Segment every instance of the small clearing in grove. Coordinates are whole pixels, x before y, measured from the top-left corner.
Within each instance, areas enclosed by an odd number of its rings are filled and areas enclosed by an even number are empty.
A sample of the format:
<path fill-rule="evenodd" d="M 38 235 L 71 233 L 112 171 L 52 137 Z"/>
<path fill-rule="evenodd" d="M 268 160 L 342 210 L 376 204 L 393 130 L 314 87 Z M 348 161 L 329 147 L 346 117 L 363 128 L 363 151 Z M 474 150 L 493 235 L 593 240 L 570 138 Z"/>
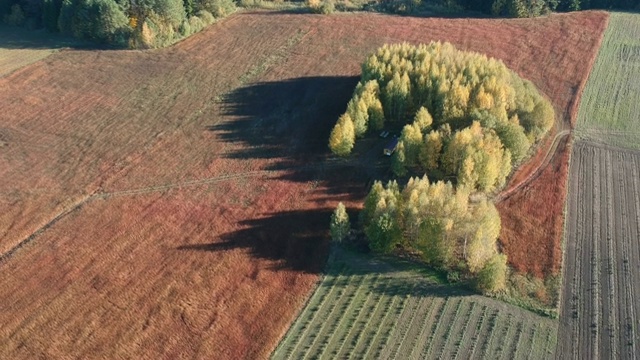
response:
<path fill-rule="evenodd" d="M 474 294 L 457 286 L 439 284 L 414 270 L 401 270 L 386 262 L 336 248 L 330 258 L 325 276 L 306 306 L 272 356 L 275 359 L 300 359 L 304 358 L 333 359 L 465 359 L 475 358 L 496 359 L 546 359 L 553 355 L 556 343 L 557 322 L 493 299 Z"/>
<path fill-rule="evenodd" d="M 583 59 L 598 47 L 597 31 L 608 19 L 603 12 L 583 12 L 520 20 L 411 18 L 373 14 L 340 14 L 329 16 L 267 12 L 248 12 L 232 16 L 170 48 L 150 51 L 65 50 L 0 78 L 0 288 L 0 358 L 81 357 L 99 353 L 110 358 L 196 357 L 263 358 L 270 354 L 316 283 L 327 253 L 329 215 L 338 200 L 353 209 L 364 199 L 367 176 L 357 164 L 326 160 L 328 133 L 352 94 L 363 58 L 383 43 L 449 41 L 461 49 L 481 52 L 504 60 L 508 66 L 533 82 L 551 98 L 558 114 L 570 113 L 578 88 L 587 74 Z M 546 237 L 511 243 L 514 247 L 532 249 L 555 240 Z"/>
<path fill-rule="evenodd" d="M 578 140 L 574 146 L 570 168 L 569 198 L 567 209 L 566 242 L 563 288 L 557 358 L 636 358 L 640 352 L 640 268 L 640 153 L 638 147 L 640 132 L 637 112 L 640 101 L 640 57 L 634 55 L 634 48 L 640 49 L 640 14 L 612 13 L 603 43 L 580 105 L 577 127 Z"/>

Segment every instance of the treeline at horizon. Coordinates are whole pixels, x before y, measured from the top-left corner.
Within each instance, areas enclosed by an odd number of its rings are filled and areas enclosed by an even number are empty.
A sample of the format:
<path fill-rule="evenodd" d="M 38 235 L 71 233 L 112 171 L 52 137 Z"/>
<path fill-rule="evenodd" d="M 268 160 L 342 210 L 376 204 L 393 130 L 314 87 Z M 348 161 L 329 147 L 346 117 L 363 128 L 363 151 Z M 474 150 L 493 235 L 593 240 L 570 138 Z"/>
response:
<path fill-rule="evenodd" d="M 234 0 L 0 0 L 0 17 L 5 24 L 36 29 L 44 28 L 51 32 L 58 32 L 78 38 L 119 47 L 140 48 L 153 48 L 166 46 L 199 31 L 216 20 L 234 12 L 236 8 Z"/>
<path fill-rule="evenodd" d="M 458 5 L 467 10 L 477 11 L 496 16 L 517 17 L 533 17 L 547 14 L 554 11 L 562 11 L 560 12 L 594 9 L 616 9 L 621 10 L 640 9 L 640 0 L 457 0 Z"/>
<path fill-rule="evenodd" d="M 274 8 L 279 5 L 297 3 L 308 8 L 311 12 L 329 13 L 335 11 L 369 10 L 405 14 L 436 9 L 444 13 L 479 12 L 498 17 L 534 17 L 548 14 L 555 11 L 572 11 L 594 9 L 640 10 L 640 0 L 376 0 L 372 1 L 358 0 L 308 0 L 304 1 L 268 0 L 0 0 L 0 22 L 14 26 L 21 26 L 30 29 L 45 29 L 55 33 L 59 32 L 76 38 L 117 47 L 140 48 L 156 48 L 170 45 L 200 30 L 235 11 L 237 2 L 242 7 Z"/>

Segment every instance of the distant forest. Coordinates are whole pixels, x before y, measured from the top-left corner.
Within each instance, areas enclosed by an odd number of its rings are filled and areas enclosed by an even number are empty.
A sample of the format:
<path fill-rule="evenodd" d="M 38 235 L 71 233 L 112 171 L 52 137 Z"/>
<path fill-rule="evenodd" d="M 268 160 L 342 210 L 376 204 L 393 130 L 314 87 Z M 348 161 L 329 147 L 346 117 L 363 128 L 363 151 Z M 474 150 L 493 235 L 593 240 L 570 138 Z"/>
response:
<path fill-rule="evenodd" d="M 458 4 L 467 10 L 479 11 L 485 13 L 497 16 L 518 17 L 530 17 L 543 15 L 552 11 L 572 11 L 592 9 L 637 9 L 640 5 L 640 0 L 458 0 Z"/>
<path fill-rule="evenodd" d="M 4 23 L 16 26 L 24 26 L 31 29 L 45 28 L 52 32 L 60 32 L 82 39 L 118 46 L 136 48 L 160 47 L 168 45 L 180 39 L 199 31 L 219 18 L 226 16 L 235 11 L 235 2 L 231 0 L 0 0 L 0 17 Z"/>
<path fill-rule="evenodd" d="M 590 9 L 640 9 L 640 0 L 376 0 L 372 1 L 328 0 L 287 1 L 279 0 L 0 0 L 0 21 L 9 25 L 38 29 L 45 28 L 52 32 L 59 32 L 79 38 L 119 47 L 140 48 L 164 47 L 199 31 L 219 18 L 224 17 L 235 11 L 236 5 L 273 8 L 274 4 L 293 3 L 308 7 L 312 12 L 328 13 L 333 11 L 366 10 L 400 13 L 412 13 L 433 5 L 446 12 L 473 11 L 501 17 L 533 17 L 547 14 L 553 11 L 570 11 Z"/>

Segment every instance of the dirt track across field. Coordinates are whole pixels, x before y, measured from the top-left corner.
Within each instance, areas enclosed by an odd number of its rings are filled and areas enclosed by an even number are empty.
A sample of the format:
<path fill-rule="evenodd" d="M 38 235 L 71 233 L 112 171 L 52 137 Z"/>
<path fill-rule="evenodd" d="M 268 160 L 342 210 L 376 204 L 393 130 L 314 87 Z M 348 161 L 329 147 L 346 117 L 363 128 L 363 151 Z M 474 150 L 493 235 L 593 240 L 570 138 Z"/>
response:
<path fill-rule="evenodd" d="M 561 315 L 557 353 L 557 359 L 607 359 L 611 358 L 636 359 L 640 354 L 640 246 L 640 152 L 618 149 L 597 144 L 579 141 L 573 149 L 570 177 L 563 288 Z"/>

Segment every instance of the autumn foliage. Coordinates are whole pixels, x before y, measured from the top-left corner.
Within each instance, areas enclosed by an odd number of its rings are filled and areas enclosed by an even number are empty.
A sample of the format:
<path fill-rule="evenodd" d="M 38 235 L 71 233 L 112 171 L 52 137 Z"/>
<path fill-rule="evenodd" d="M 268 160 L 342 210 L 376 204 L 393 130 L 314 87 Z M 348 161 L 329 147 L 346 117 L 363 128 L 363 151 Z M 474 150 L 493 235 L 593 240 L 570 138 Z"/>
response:
<path fill-rule="evenodd" d="M 391 181 L 384 187 L 381 182 L 375 182 L 365 201 L 364 208 L 361 214 L 361 220 L 372 249 L 378 252 L 389 252 L 397 246 L 414 249 L 420 252 L 424 261 L 430 265 L 451 272 L 461 273 L 478 279 L 478 288 L 485 292 L 494 292 L 504 288 L 507 268 L 505 256 L 498 253 L 497 240 L 500 230 L 500 216 L 494 205 L 486 199 L 470 202 L 470 190 L 464 186 L 456 188 L 449 182 L 440 181 L 431 183 L 426 176 L 422 178 L 412 178 L 402 190 L 396 181 Z"/>
<path fill-rule="evenodd" d="M 404 175 L 406 167 L 414 169 L 416 174 L 436 170 L 445 175 L 455 177 L 458 184 L 485 192 L 491 192 L 503 186 L 512 168 L 527 157 L 530 147 L 544 136 L 553 124 L 555 117 L 553 107 L 537 90 L 532 83 L 519 77 L 500 61 L 477 53 L 460 51 L 448 43 L 433 42 L 428 45 L 415 46 L 407 44 L 385 45 L 369 56 L 362 66 L 362 76 L 344 115 L 339 120 L 331 134 L 329 146 L 336 155 L 349 155 L 356 138 L 364 136 L 369 130 L 378 131 L 388 123 L 404 126 L 400 138 L 401 144 L 394 160 L 394 172 Z"/>

